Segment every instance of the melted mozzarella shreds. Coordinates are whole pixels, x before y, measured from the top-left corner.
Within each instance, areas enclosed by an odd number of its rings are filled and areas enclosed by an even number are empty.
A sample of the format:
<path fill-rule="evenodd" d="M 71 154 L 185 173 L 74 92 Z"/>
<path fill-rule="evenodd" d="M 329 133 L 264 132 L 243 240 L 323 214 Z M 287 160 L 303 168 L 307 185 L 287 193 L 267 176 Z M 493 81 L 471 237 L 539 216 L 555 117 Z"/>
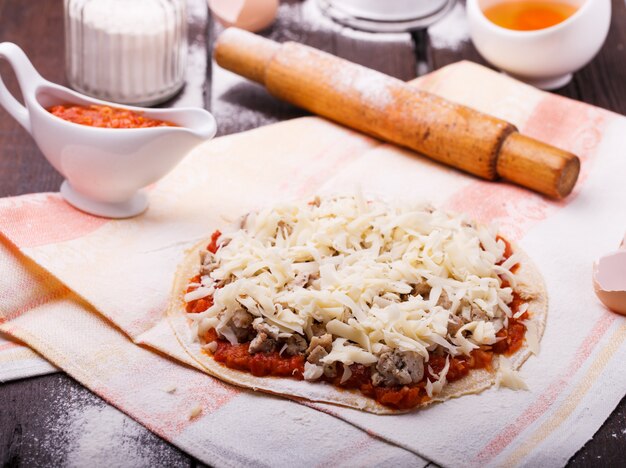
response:
<path fill-rule="evenodd" d="M 514 274 L 510 270 L 518 261 L 504 258 L 505 245 L 493 228 L 475 225 L 464 218 L 424 206 L 396 205 L 377 200 L 365 202 L 359 197 L 318 198 L 315 203 L 291 203 L 249 214 L 241 223 L 220 237 L 215 255 L 204 253 L 211 262 L 201 280 L 203 286 L 187 294 L 186 299 L 197 299 L 204 294 L 213 294 L 213 305 L 205 312 L 190 315 L 200 336 L 211 328 L 225 330 L 236 311 L 243 309 L 287 336 L 296 332 L 311 339 L 313 326 L 321 323 L 333 337 L 332 349 L 323 360 L 324 364 L 336 362 L 372 365 L 386 347 L 418 353 L 427 360 L 429 352 L 440 346 L 450 355 L 468 355 L 473 349 L 496 342 L 496 334 L 512 315 L 510 307 L 513 297 Z M 434 391 L 445 382 L 445 372 L 428 387 Z M 320 372 L 311 365 L 305 375 L 310 378 Z M 236 342 L 236 337 L 226 335 L 228 339 Z"/>
<path fill-rule="evenodd" d="M 502 356 L 500 359 L 500 365 L 496 377 L 496 386 L 499 388 L 505 387 L 514 390 L 529 390 L 528 385 L 524 381 L 518 371 L 514 370 L 509 360 Z"/>
<path fill-rule="evenodd" d="M 440 393 L 447 381 L 446 376 L 450 366 L 449 358 L 447 358 L 444 368 L 441 371 L 439 375 L 435 374 L 432 368 L 429 367 L 429 373 L 438 377 L 434 382 L 427 378 L 426 387 L 427 396 L 431 397 L 435 394 Z"/>

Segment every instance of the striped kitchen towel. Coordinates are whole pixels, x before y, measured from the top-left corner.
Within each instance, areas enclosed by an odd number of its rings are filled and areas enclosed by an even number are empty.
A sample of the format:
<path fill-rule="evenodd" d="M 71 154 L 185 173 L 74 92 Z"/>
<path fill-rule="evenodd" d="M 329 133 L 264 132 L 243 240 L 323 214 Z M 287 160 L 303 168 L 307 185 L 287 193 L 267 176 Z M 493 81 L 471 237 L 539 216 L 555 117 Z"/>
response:
<path fill-rule="evenodd" d="M 13 338 L 0 332 L 0 382 L 4 382 L 28 377 L 47 374 L 57 372 L 57 368 L 27 346 Z"/>
<path fill-rule="evenodd" d="M 0 230 L 2 238 L 0 291 L 7 291 L 0 305 L 0 330 L 22 341 L 150 429 L 208 463 L 220 466 L 265 464 L 285 466 L 297 463 L 342 464 L 424 464 L 426 459 L 445 465 L 477 466 L 510 464 L 563 465 L 594 433 L 626 393 L 626 373 L 619 371 L 626 354 L 626 319 L 605 310 L 594 297 L 590 282 L 591 264 L 596 257 L 617 247 L 626 225 L 626 192 L 621 188 L 626 162 L 620 151 L 626 142 L 626 118 L 554 95 L 546 94 L 471 63 L 458 63 L 419 80 L 415 85 L 514 122 L 523 132 L 581 155 L 583 164 L 581 179 L 572 197 L 557 203 L 512 185 L 484 182 L 315 117 L 302 118 L 211 141 L 195 150 L 175 170 L 150 190 L 151 209 L 135 219 L 110 221 L 76 212 L 56 194 L 40 194 L 0 200 Z M 177 343 L 164 316 L 174 272 L 187 247 L 248 210 L 283 200 L 356 189 L 390 198 L 425 199 L 450 210 L 465 211 L 478 220 L 498 223 L 502 232 L 519 243 L 534 260 L 546 279 L 551 307 L 540 356 L 532 357 L 521 371 L 531 391 L 490 390 L 401 416 L 378 416 L 324 404 L 302 404 L 237 389 L 199 372 Z"/>

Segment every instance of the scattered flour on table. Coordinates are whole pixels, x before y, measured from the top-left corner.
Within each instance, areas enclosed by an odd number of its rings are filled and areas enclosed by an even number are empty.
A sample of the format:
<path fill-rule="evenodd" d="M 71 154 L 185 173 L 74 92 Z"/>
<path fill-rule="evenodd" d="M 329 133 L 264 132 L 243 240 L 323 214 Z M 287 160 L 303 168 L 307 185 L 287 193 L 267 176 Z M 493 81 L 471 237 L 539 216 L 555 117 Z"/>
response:
<path fill-rule="evenodd" d="M 180 461 L 177 453 L 167 446 L 162 449 L 163 444 L 157 436 L 151 433 L 118 410 L 106 404 L 96 396 L 68 385 L 60 390 L 56 389 L 48 400 L 50 410 L 43 423 L 47 429 L 45 439 L 38 442 L 49 456 L 53 466 L 81 467 L 88 466 L 124 467 L 128 466 L 139 467 L 170 466 Z"/>
<path fill-rule="evenodd" d="M 211 110 L 218 123 L 218 134 L 223 135 L 255 128 L 269 122 L 264 121 L 264 112 L 255 109 L 257 102 L 272 99 L 260 85 L 253 83 L 238 75 L 222 68 L 213 61 L 211 76 Z"/>
<path fill-rule="evenodd" d="M 213 103 L 224 99 L 226 93 L 234 87 L 243 83 L 247 83 L 248 80 L 234 73 L 222 68 L 213 61 L 212 70 L 212 97 Z"/>
<path fill-rule="evenodd" d="M 185 76 L 186 83 L 184 91 L 177 96 L 176 101 L 176 107 L 196 106 L 204 101 L 204 97 L 203 92 L 207 67 L 207 53 L 205 45 L 206 37 L 199 36 L 189 38 Z M 207 21 L 208 13 L 205 1 L 199 0 L 187 1 L 187 15 L 189 22 L 203 24 Z"/>
<path fill-rule="evenodd" d="M 192 1 L 186 1 L 187 15 L 190 21 L 195 21 L 199 22 L 201 21 L 205 21 L 208 15 L 207 4 L 202 0 L 196 0 Z"/>
<path fill-rule="evenodd" d="M 290 26 L 290 30 L 297 31 L 301 31 L 305 33 L 324 31 L 335 32 L 345 37 L 361 41 L 379 42 L 404 42 L 407 33 L 375 33 L 357 30 L 337 23 L 324 14 L 320 8 L 316 0 L 306 0 L 300 5 L 283 3 L 279 8 L 279 19 L 281 19 Z"/>
<path fill-rule="evenodd" d="M 200 44 L 194 43 L 190 43 L 188 49 L 186 70 L 186 84 L 185 91 L 178 96 L 175 107 L 196 106 L 204 100 L 203 89 L 205 73 L 207 65 L 207 58 L 205 49 Z"/>
<path fill-rule="evenodd" d="M 469 31 L 465 8 L 461 3 L 457 3 L 454 9 L 445 18 L 431 26 L 428 30 L 430 42 L 434 48 L 439 49 L 459 50 L 470 38 Z"/>

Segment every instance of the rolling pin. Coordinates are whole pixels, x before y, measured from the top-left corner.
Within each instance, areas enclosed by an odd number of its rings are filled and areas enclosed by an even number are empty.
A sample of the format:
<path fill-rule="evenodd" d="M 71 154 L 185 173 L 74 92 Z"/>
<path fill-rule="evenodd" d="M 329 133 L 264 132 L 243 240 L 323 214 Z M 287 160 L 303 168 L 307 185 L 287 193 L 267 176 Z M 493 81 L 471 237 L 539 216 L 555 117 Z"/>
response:
<path fill-rule="evenodd" d="M 281 44 L 235 28 L 229 28 L 220 35 L 215 46 L 214 56 L 220 66 L 261 84 L 274 96 L 334 121 L 385 141 L 409 148 L 435 160 L 488 180 L 504 179 L 556 199 L 561 199 L 572 191 L 580 172 L 580 159 L 575 155 L 521 134 L 511 123 L 446 100 L 433 94 L 419 90 L 400 80 L 307 46 L 291 42 Z"/>

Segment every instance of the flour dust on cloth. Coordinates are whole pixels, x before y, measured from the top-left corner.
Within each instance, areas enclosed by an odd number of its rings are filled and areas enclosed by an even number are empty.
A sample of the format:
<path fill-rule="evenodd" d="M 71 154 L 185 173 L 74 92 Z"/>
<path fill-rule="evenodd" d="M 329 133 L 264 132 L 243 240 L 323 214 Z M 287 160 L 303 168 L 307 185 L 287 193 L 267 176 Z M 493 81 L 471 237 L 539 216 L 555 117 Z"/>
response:
<path fill-rule="evenodd" d="M 615 247 L 626 224 L 621 176 L 626 170 L 626 161 L 620 150 L 626 143 L 626 118 L 537 90 L 470 63 L 457 63 L 417 81 L 416 86 L 513 122 L 525 133 L 582 156 L 582 177 L 574 193 L 566 201 L 554 202 L 513 185 L 484 182 L 315 117 L 302 118 L 211 141 L 197 149 L 150 191 L 151 205 L 146 214 L 131 220 L 109 221 L 84 215 L 68 207 L 56 194 L 38 194 L 0 201 L 0 228 L 5 240 L 0 263 L 3 272 L 22 271 L 2 275 L 2 290 L 19 291 L 2 308 L 1 330 L 21 340 L 141 423 L 204 461 L 218 465 L 263 463 L 281 465 L 303 462 L 357 464 L 394 461 L 419 465 L 422 457 L 444 465 L 485 466 L 506 464 L 563 465 L 596 431 L 624 395 L 626 373 L 619 371 L 626 356 L 626 319 L 606 311 L 596 300 L 589 282 L 593 258 Z M 359 186 L 367 193 L 391 199 L 427 200 L 448 211 L 462 211 L 480 222 L 498 222 L 502 234 L 514 241 L 533 259 L 546 280 L 550 309 L 539 356 L 531 357 L 521 371 L 530 391 L 489 390 L 404 415 L 381 416 L 325 404 L 300 405 L 284 399 L 239 390 L 199 372 L 176 341 L 164 316 L 175 272 L 187 248 L 244 213 L 288 199 L 306 199 L 317 194 L 341 193 Z"/>

